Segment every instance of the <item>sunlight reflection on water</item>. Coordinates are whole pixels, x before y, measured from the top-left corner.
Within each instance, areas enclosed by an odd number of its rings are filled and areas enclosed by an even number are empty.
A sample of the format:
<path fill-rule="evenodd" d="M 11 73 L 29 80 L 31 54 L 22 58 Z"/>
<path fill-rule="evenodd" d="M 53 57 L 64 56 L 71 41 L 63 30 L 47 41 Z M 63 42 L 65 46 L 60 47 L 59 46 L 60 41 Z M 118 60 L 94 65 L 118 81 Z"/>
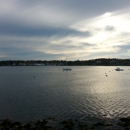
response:
<path fill-rule="evenodd" d="M 0 67 L 1 74 L 0 77 L 0 112 L 1 110 L 0 117 L 3 118 L 8 117 L 15 120 L 25 121 L 36 120 L 40 118 L 55 117 L 59 119 L 77 118 L 81 118 L 81 119 L 85 118 L 89 116 L 97 116 L 108 117 L 113 118 L 123 116 L 130 115 L 129 107 L 130 109 L 130 101 L 129 97 L 130 89 L 130 81 L 129 79 L 130 71 L 128 67 L 124 67 L 124 71 L 120 72 L 115 71 L 116 66 L 108 67 L 98 67 L 94 66 L 78 67 L 72 67 L 72 71 L 67 71 L 63 72 L 61 67 L 49 67 L 43 66 L 41 67 Z"/>

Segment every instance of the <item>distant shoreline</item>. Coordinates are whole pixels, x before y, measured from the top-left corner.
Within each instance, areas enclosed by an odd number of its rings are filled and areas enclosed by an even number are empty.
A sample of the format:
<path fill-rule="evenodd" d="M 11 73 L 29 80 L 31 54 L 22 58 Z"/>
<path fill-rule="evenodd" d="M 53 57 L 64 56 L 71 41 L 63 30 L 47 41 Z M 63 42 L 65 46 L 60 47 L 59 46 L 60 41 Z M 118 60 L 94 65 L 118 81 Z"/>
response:
<path fill-rule="evenodd" d="M 67 66 L 130 66 L 130 59 L 126 59 L 110 58 L 99 58 L 97 59 L 83 60 L 67 61 Z M 66 61 L 64 60 L 3 60 L 1 61 L 0 62 L 0 66 L 64 66 L 66 65 Z"/>

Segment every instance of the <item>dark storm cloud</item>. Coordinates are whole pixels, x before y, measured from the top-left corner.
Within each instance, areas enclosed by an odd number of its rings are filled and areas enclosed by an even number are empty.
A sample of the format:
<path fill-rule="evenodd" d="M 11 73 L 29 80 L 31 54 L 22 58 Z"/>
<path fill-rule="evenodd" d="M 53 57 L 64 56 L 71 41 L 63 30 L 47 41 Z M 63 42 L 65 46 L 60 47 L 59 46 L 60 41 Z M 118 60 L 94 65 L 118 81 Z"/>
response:
<path fill-rule="evenodd" d="M 73 35 L 74 36 L 79 36 L 77 35 L 82 36 L 82 35 L 85 36 L 89 36 L 92 34 L 89 31 L 83 32 L 78 31 L 70 28 L 64 27 L 65 28 L 56 27 L 58 28 L 52 27 L 31 27 L 23 25 L 21 25 L 18 23 L 11 23 L 4 21 L 6 22 L 1 22 L 0 25 L 0 35 L 21 36 L 50 36 L 48 37 L 56 35 L 63 36 Z"/>

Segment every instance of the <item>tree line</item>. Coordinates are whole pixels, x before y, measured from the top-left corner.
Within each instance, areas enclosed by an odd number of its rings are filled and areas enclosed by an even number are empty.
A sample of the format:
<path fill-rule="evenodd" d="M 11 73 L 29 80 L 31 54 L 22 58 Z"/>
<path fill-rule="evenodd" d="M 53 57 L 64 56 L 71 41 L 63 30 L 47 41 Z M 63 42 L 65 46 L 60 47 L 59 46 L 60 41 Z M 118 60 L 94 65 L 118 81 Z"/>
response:
<path fill-rule="evenodd" d="M 12 60 L 0 61 L 0 66 L 43 66 L 41 65 L 45 66 L 43 65 L 48 66 L 63 66 L 67 64 L 68 66 L 85 66 L 89 65 L 92 66 L 90 65 L 95 66 L 93 65 L 100 66 L 130 66 L 130 59 L 125 59 L 109 58 L 99 58 L 97 59 L 81 60 L 69 61 L 68 60 L 66 64 L 66 61 L 64 60 Z"/>

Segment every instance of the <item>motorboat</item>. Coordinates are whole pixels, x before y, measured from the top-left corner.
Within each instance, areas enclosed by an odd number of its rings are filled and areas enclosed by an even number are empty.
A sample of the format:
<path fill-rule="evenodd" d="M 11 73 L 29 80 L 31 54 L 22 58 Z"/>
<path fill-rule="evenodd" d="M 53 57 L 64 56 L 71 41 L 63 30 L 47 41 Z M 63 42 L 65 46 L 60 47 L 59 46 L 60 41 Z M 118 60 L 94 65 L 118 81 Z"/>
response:
<path fill-rule="evenodd" d="M 118 67 L 114 70 L 119 71 L 124 71 L 124 70 Z"/>

